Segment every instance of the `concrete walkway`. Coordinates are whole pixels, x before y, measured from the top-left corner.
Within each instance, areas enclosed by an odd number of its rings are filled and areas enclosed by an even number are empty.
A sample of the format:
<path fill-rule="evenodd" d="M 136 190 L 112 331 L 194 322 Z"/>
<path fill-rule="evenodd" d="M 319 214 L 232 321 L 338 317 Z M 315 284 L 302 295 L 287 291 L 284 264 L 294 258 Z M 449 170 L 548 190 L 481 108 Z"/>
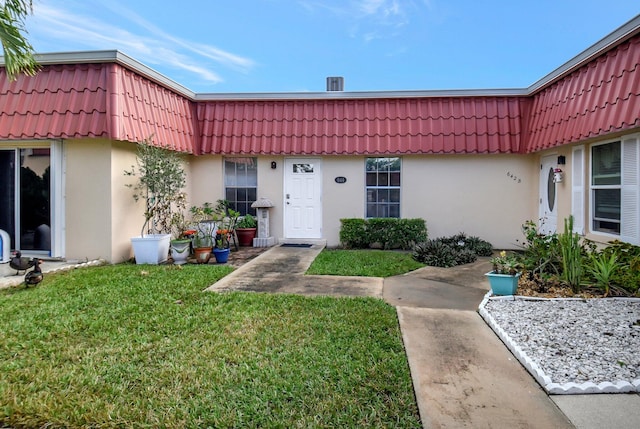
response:
<path fill-rule="evenodd" d="M 49 273 L 72 270 L 72 269 L 90 266 L 96 266 L 105 264 L 105 261 L 101 260 L 88 261 L 84 262 L 78 261 L 65 261 L 59 260 L 41 259 L 40 267 L 43 273 Z M 0 263 L 0 289 L 5 289 L 11 287 L 16 287 L 24 284 L 25 271 L 20 271 L 18 275 L 15 269 L 11 268 L 9 263 Z M 31 267 L 27 272 L 32 270 Z"/>
<path fill-rule="evenodd" d="M 311 295 L 362 296 L 379 297 L 396 307 L 407 354 L 422 423 L 425 428 L 570 428 L 587 429 L 640 427 L 640 396 L 636 394 L 548 396 L 485 323 L 476 311 L 489 286 L 482 275 L 490 269 L 487 259 L 455 268 L 426 267 L 404 275 L 383 279 L 375 278 L 325 276 L 305 276 L 304 272 L 324 246 L 316 244 L 308 248 L 273 247 L 207 289 L 220 292 L 233 290 Z"/>

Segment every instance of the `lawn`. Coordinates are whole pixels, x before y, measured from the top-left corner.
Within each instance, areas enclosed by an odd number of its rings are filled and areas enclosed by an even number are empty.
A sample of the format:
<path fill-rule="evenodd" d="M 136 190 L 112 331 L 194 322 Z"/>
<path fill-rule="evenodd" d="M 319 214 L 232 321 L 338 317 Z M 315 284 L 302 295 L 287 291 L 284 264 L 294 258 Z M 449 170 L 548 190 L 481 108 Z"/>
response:
<path fill-rule="evenodd" d="M 409 252 L 395 251 L 365 250 L 324 249 L 316 258 L 307 272 L 309 274 L 356 276 L 387 277 L 406 273 L 425 266 L 425 265 L 414 260 Z"/>
<path fill-rule="evenodd" d="M 243 427 L 373 427 L 418 428 L 420 423 L 395 309 L 378 299 L 310 297 L 248 293 L 208 293 L 201 290 L 229 272 L 229 268 L 214 266 L 140 266 L 123 264 L 112 266 L 85 268 L 47 276 L 36 289 L 13 288 L 0 293 L 0 427 Z"/>

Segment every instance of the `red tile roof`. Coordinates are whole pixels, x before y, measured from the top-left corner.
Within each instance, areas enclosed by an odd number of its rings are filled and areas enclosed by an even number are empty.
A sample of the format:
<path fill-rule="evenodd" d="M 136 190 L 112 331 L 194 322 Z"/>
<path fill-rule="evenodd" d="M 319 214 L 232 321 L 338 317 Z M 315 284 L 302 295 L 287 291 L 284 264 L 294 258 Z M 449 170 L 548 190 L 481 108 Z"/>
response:
<path fill-rule="evenodd" d="M 190 100 L 158 84 L 140 76 L 127 69 L 118 66 L 114 71 L 113 95 L 110 109 L 115 126 L 111 130 L 110 135 L 112 139 L 137 142 L 152 137 L 154 144 L 171 147 L 179 151 L 193 153 L 196 145 L 195 140 L 193 112 L 195 108 Z"/>
<path fill-rule="evenodd" d="M 101 65 L 78 64 L 70 65 L 48 66 L 34 78 L 21 76 L 15 81 L 9 82 L 4 71 L 0 71 L 0 98 L 2 105 L 0 112 L 0 139 L 35 139 L 58 138 L 107 137 L 107 108 L 106 104 L 107 94 L 105 66 Z"/>
<path fill-rule="evenodd" d="M 534 95 L 526 139 L 528 152 L 532 152 L 611 133 L 640 127 L 640 36 L 633 38 Z"/>
<path fill-rule="evenodd" d="M 561 69 L 531 88 L 532 93 L 480 92 L 457 93 L 423 92 L 400 95 L 396 93 L 329 93 L 322 95 L 290 94 L 286 97 L 245 96 L 241 97 L 218 95 L 209 99 L 194 94 L 120 53 L 113 57 L 104 54 L 90 64 L 80 55 L 72 56 L 68 64 L 50 63 L 35 77 L 20 76 L 16 82 L 9 82 L 0 67 L 0 140 L 97 137 L 136 142 L 153 136 L 153 143 L 196 154 L 342 155 L 482 153 L 528 153 L 640 127 L 640 25 L 634 21 L 623 31 L 614 33 L 613 42 L 587 50 L 581 60 Z"/>
<path fill-rule="evenodd" d="M 196 110 L 190 100 L 116 64 L 78 64 L 74 65 L 47 65 L 34 77 L 21 76 L 14 82 L 8 81 L 5 73 L 0 69 L 0 98 L 2 105 L 0 112 L 0 139 L 14 140 L 31 139 L 102 137 L 118 140 L 137 142 L 152 136 L 155 144 L 172 147 L 179 151 L 192 152 L 194 145 L 194 124 L 192 110 Z"/>
<path fill-rule="evenodd" d="M 246 154 L 286 154 L 309 155 L 460 153 L 512 153 L 520 151 L 523 97 L 458 97 L 448 98 L 427 98 L 318 99 L 302 100 L 235 100 L 200 102 L 198 106 L 198 122 L 201 135 L 202 153 Z"/>

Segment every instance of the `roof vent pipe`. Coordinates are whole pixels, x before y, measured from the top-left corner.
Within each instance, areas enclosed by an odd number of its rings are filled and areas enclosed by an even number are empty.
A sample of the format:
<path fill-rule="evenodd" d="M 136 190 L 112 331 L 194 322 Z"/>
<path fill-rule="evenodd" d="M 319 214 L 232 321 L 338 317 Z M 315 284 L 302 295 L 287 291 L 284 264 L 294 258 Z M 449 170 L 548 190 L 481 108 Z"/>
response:
<path fill-rule="evenodd" d="M 327 77 L 326 81 L 327 83 L 327 91 L 344 91 L 344 78 L 342 77 Z"/>

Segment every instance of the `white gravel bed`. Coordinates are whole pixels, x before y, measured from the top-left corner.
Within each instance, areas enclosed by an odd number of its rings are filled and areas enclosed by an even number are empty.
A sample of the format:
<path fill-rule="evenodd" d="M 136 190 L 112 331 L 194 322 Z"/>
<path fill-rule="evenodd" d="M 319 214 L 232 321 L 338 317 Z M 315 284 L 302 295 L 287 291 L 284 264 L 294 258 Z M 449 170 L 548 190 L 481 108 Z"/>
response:
<path fill-rule="evenodd" d="M 565 394 L 580 393 L 607 393 L 640 392 L 640 299 L 532 299 L 524 297 L 491 297 L 487 296 L 480 307 L 480 313 L 520 361 L 549 393 Z"/>

